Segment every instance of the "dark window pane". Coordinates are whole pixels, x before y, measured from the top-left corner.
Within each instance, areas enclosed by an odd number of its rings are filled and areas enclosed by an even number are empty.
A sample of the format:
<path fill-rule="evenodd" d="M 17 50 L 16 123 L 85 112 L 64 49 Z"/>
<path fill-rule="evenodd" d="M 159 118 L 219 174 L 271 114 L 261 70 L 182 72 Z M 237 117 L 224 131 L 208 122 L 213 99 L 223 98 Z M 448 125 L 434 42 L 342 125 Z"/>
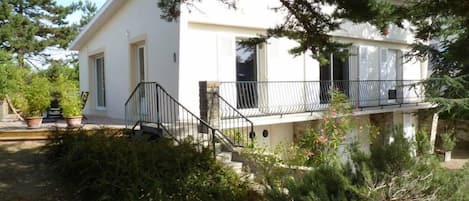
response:
<path fill-rule="evenodd" d="M 245 108 L 254 108 L 258 107 L 258 101 L 257 78 L 257 49 L 255 45 L 251 46 L 244 45 L 237 41 L 236 44 L 236 70 L 237 92 L 237 107 L 242 109 Z"/>

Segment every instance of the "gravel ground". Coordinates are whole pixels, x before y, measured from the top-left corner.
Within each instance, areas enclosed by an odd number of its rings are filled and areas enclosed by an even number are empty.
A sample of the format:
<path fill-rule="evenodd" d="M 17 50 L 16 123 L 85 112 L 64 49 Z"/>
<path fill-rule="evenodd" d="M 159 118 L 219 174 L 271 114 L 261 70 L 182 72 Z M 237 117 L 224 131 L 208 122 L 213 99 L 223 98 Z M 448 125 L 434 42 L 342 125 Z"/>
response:
<path fill-rule="evenodd" d="M 26 141 L 22 142 L 0 142 L 0 201 L 75 201 L 74 197 L 60 181 L 59 177 L 55 174 L 51 168 L 46 162 L 44 151 L 40 148 L 46 143 L 42 141 Z"/>

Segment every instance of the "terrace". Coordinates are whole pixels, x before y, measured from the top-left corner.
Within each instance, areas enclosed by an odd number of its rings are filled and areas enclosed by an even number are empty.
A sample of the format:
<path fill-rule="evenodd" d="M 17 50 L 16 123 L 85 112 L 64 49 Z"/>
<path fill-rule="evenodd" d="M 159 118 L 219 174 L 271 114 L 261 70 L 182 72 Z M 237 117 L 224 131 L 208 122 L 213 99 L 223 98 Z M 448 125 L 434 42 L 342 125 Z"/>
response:
<path fill-rule="evenodd" d="M 66 120 L 60 119 L 44 119 L 41 128 L 33 129 L 28 129 L 24 121 L 19 120 L 12 115 L 7 116 L 7 117 L 0 121 L 0 141 L 32 140 L 44 140 L 48 139 L 53 132 L 60 131 L 64 131 L 70 129 L 74 129 L 93 130 L 100 129 L 104 128 L 114 130 L 119 130 L 125 128 L 125 124 L 124 120 L 105 118 L 97 116 L 89 116 L 82 122 L 82 126 L 78 128 L 67 128 Z"/>
<path fill-rule="evenodd" d="M 426 103 L 424 97 L 424 89 L 420 80 L 347 80 L 345 81 L 253 81 L 231 82 L 220 82 L 218 88 L 218 93 L 221 100 L 219 107 L 219 115 L 222 120 L 237 118 L 242 115 L 252 120 L 256 125 L 272 123 L 273 118 L 276 123 L 309 120 L 321 118 L 321 113 L 328 108 L 330 101 L 330 93 L 333 88 L 345 94 L 349 99 L 354 109 L 354 114 L 358 115 L 414 109 L 419 109 L 433 107 L 430 103 Z M 240 113 L 232 113 L 235 108 Z"/>

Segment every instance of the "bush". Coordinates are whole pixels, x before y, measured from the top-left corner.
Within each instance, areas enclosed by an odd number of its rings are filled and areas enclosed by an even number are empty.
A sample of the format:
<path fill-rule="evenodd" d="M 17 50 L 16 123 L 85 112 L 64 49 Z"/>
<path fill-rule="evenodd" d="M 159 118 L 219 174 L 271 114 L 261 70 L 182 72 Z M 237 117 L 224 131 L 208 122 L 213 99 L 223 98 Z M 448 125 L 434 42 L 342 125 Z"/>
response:
<path fill-rule="evenodd" d="M 454 128 L 440 135 L 441 141 L 441 148 L 445 151 L 452 151 L 456 145 L 455 132 Z"/>
<path fill-rule="evenodd" d="M 58 74 L 55 81 L 55 86 L 53 90 L 59 95 L 59 104 L 62 109 L 63 109 L 63 113 L 65 117 L 72 117 L 81 116 L 82 114 L 82 104 L 83 104 L 80 96 L 79 95 L 79 90 L 76 84 L 73 80 L 67 80 L 65 76 L 61 74 Z"/>
<path fill-rule="evenodd" d="M 16 100 L 17 105 L 21 110 L 26 117 L 35 117 L 42 116 L 42 114 L 50 105 L 51 98 L 49 81 L 45 78 L 34 74 L 29 81 L 27 81 L 25 86 L 23 92 L 19 94 Z"/>
<path fill-rule="evenodd" d="M 23 91 L 24 83 L 24 78 L 27 72 L 27 69 L 21 68 L 16 67 L 11 61 L 11 56 L 4 52 L 5 51 L 0 50 L 0 101 L 2 101 L 7 95 L 13 99 L 17 93 Z"/>
<path fill-rule="evenodd" d="M 223 167 L 214 160 L 209 150 L 198 151 L 190 144 L 174 145 L 174 141 L 164 140 L 156 142 L 148 142 L 144 140 L 132 140 L 106 135 L 101 131 L 88 135 L 84 133 L 75 133 L 58 136 L 48 147 L 48 152 L 54 162 L 55 166 L 62 176 L 72 183 L 78 184 L 79 189 L 78 193 L 85 200 L 146 200 L 202 200 L 206 201 L 215 200 L 248 200 L 249 192 L 248 185 L 244 182 L 232 171 Z"/>
<path fill-rule="evenodd" d="M 424 130 L 420 130 L 416 133 L 416 137 L 417 149 L 416 151 L 418 156 L 422 156 L 427 155 L 430 153 L 431 149 L 431 145 L 428 131 Z"/>
<path fill-rule="evenodd" d="M 290 175 L 266 175 L 266 177 L 277 176 L 266 187 L 265 196 L 269 201 L 286 200 L 304 201 L 309 200 L 345 200 L 349 201 L 356 200 L 382 201 L 393 200 L 421 200 L 434 201 L 441 200 L 460 201 L 469 200 L 469 167 L 460 171 L 451 171 L 440 167 L 438 161 L 431 156 L 412 157 L 413 144 L 406 139 L 402 133 L 395 129 L 392 134 L 394 141 L 386 145 L 373 147 L 370 154 L 363 153 L 355 146 L 351 147 L 351 159 L 348 164 L 337 166 L 326 163 L 303 172 L 283 171 Z"/>

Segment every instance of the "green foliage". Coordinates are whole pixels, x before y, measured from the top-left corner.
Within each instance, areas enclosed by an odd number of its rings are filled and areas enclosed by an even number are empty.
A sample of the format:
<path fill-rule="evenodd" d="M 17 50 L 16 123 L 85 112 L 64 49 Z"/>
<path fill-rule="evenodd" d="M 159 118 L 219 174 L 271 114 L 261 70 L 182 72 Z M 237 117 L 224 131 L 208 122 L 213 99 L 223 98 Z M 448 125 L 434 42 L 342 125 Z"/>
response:
<path fill-rule="evenodd" d="M 61 108 L 63 109 L 63 115 L 66 117 L 74 117 L 81 116 L 82 114 L 82 101 L 80 97 L 77 93 L 73 94 L 70 94 L 66 96 L 62 96 L 59 103 Z"/>
<path fill-rule="evenodd" d="M 387 136 L 392 137 L 393 141 L 382 146 L 372 148 L 370 154 L 363 153 L 355 146 L 350 147 L 352 154 L 349 162 L 340 166 L 325 164 L 303 171 L 284 170 L 283 175 L 267 175 L 266 177 L 274 176 L 273 182 L 267 183 L 265 194 L 266 200 L 272 201 L 283 200 L 308 201 L 315 200 L 345 200 L 376 201 L 399 200 L 426 200 L 430 201 L 445 200 L 464 201 L 469 197 L 467 189 L 469 185 L 469 168 L 459 171 L 452 171 L 441 168 L 435 158 L 427 155 L 420 157 L 412 157 L 412 143 L 407 141 L 401 129 L 388 130 Z"/>
<path fill-rule="evenodd" d="M 266 200 L 273 201 L 287 200 L 304 201 L 316 200 L 327 201 L 359 200 L 361 200 L 354 197 L 353 192 L 354 190 L 347 179 L 344 175 L 342 170 L 338 168 L 332 168 L 329 166 L 320 166 L 303 174 L 298 175 L 294 177 L 287 177 L 282 185 L 267 189 L 265 193 Z M 351 195 L 355 199 L 348 199 Z"/>
<path fill-rule="evenodd" d="M 416 141 L 417 149 L 416 151 L 419 156 L 423 156 L 429 154 L 431 150 L 431 146 L 430 139 L 428 131 L 424 130 L 418 130 L 418 131 L 416 134 Z"/>
<path fill-rule="evenodd" d="M 51 83 L 53 83 L 58 82 L 59 76 L 61 76 L 66 80 L 67 80 L 71 81 L 74 85 L 78 87 L 79 77 L 79 73 L 78 68 L 77 66 L 73 67 L 68 65 L 65 61 L 59 60 L 55 60 L 57 61 L 51 61 L 50 66 L 46 69 L 40 72 L 43 76 L 47 77 Z"/>
<path fill-rule="evenodd" d="M 469 27 L 466 26 L 469 19 L 467 12 L 469 5 L 468 1 L 445 1 L 423 0 L 413 0 L 401 5 L 410 12 L 402 12 L 403 17 L 409 20 L 414 26 L 415 35 L 417 40 L 412 47 L 411 56 L 418 56 L 425 59 L 429 59 L 432 67 L 432 72 L 431 76 L 425 83 L 426 96 L 430 102 L 437 103 L 441 118 L 462 119 L 469 119 L 469 92 L 468 78 L 469 70 L 469 61 L 467 55 L 467 47 L 469 43 Z"/>
<path fill-rule="evenodd" d="M 23 89 L 22 93 L 17 94 L 14 101 L 16 104 L 15 106 L 20 108 L 24 116 L 29 117 L 35 117 L 42 116 L 42 113 L 49 107 L 50 103 L 50 84 L 47 78 L 42 77 L 36 74 L 32 74 L 29 80 L 26 80 L 26 84 Z"/>
<path fill-rule="evenodd" d="M 56 1 L 50 0 L 2 0 L 0 3 L 0 25 L 0 48 L 14 53 L 17 60 L 17 64 L 22 67 L 24 66 L 24 58 L 28 56 L 37 55 L 43 51 L 46 47 L 55 46 L 65 48 L 77 33 L 77 29 L 67 23 L 66 17 L 78 8 L 78 4 L 73 4 L 69 6 L 60 6 Z"/>
<path fill-rule="evenodd" d="M 371 149 L 371 158 L 373 165 L 379 172 L 383 172 L 389 174 L 398 173 L 411 167 L 414 162 L 412 154 L 414 147 L 412 142 L 408 139 L 404 137 L 403 129 L 401 126 L 397 126 L 386 133 L 389 138 L 384 144 L 373 144 L 370 149 Z"/>
<path fill-rule="evenodd" d="M 27 69 L 18 69 L 12 61 L 11 55 L 5 52 L 0 50 L 0 101 L 4 99 L 7 95 L 12 98 L 18 93 L 22 91 L 24 86 L 24 82 L 23 80 L 27 72 Z"/>
<path fill-rule="evenodd" d="M 163 139 L 156 142 L 149 142 L 143 139 L 139 140 L 131 140 L 121 137 L 107 135 L 101 130 L 94 133 L 70 133 L 57 137 L 48 147 L 48 152 L 57 169 L 67 181 L 77 185 L 79 195 L 85 200 L 172 200 L 176 201 L 191 200 L 209 201 L 228 200 L 249 200 L 250 192 L 246 183 L 242 181 L 233 171 L 225 168 L 213 159 L 211 151 L 206 149 L 200 152 L 190 143 L 175 145 L 173 141 Z"/>
<path fill-rule="evenodd" d="M 85 0 L 87 1 L 80 1 L 79 5 L 79 9 L 82 13 L 82 16 L 79 23 L 79 27 L 83 27 L 87 25 L 89 21 L 93 18 L 96 13 L 98 9 L 95 3 L 89 0 Z"/>
<path fill-rule="evenodd" d="M 324 115 L 318 132 L 312 129 L 308 130 L 305 136 L 300 143 L 300 148 L 304 149 L 308 151 L 309 159 L 306 164 L 310 166 L 317 166 L 326 163 L 338 163 L 338 150 L 339 146 L 345 139 L 346 134 L 350 133 L 355 125 L 355 122 L 353 117 L 349 115 L 352 111 L 352 107 L 350 102 L 344 94 L 336 90 L 331 90 L 330 94 L 331 96 L 331 101 L 328 110 Z"/>
<path fill-rule="evenodd" d="M 440 134 L 441 144 L 441 148 L 445 151 L 452 151 L 456 145 L 455 131 L 454 128 L 453 128 L 448 131 L 444 133 Z"/>
<path fill-rule="evenodd" d="M 59 106 L 63 109 L 63 113 L 65 117 L 74 117 L 82 115 L 82 108 L 83 104 L 80 96 L 79 95 L 79 90 L 75 80 L 70 80 L 66 78 L 63 74 L 59 74 L 55 81 L 54 88 L 54 92 L 58 94 L 59 98 Z"/>

